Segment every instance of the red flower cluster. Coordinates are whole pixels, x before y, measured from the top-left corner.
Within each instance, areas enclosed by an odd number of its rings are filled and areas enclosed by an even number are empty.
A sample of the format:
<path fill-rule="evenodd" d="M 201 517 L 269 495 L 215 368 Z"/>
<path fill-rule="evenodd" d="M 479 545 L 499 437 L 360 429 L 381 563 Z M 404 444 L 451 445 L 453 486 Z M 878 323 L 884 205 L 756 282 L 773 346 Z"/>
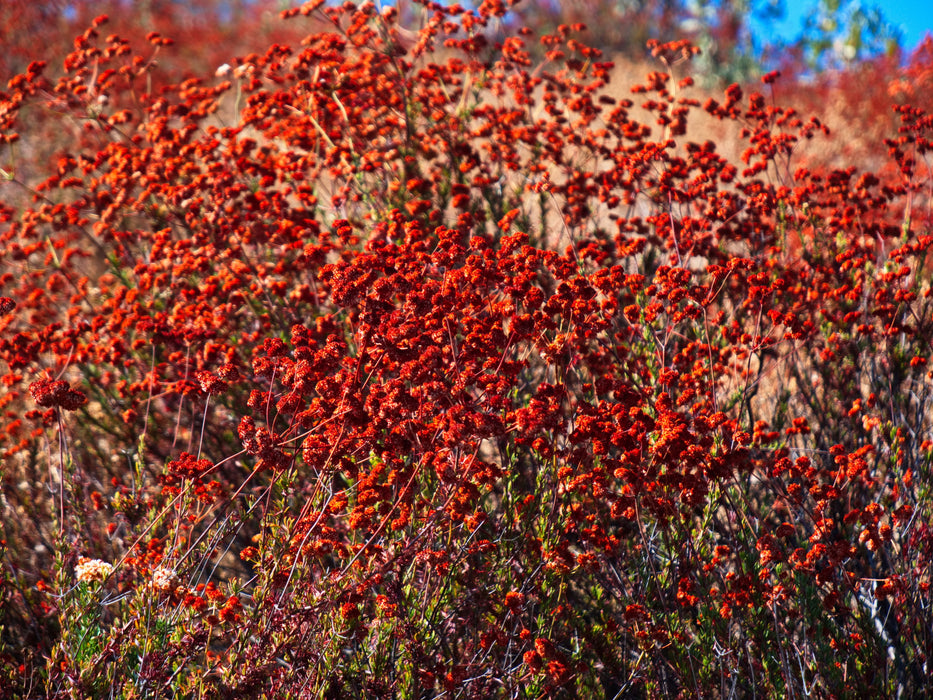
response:
<path fill-rule="evenodd" d="M 74 695 L 159 678 L 179 695 L 497 696 L 909 694 L 927 686 L 933 657 L 927 606 L 933 550 L 933 511 L 930 506 L 933 297 L 929 286 L 931 117 L 904 104 L 871 169 L 821 167 L 811 145 L 828 137 L 823 123 L 776 104 L 777 75 L 764 76 L 771 98 L 733 86 L 703 101 L 684 72 L 696 48 L 685 42 L 649 45 L 662 69 L 622 94 L 611 80 L 614 69 L 568 25 L 541 39 L 548 62 L 537 66 L 523 35 L 494 38 L 512 3 L 483 2 L 474 10 L 423 2 L 424 28 L 413 38 L 400 28 L 398 8 L 315 2 L 284 13 L 313 31 L 299 44 L 279 43 L 173 85 L 153 58 L 181 48 L 155 33 L 139 54 L 120 36 L 99 37 L 102 18 L 78 39 L 60 74 L 34 63 L 0 94 L 2 157 L 40 151 L 33 113 L 63 127 L 47 172 L 38 161 L 2 186 L 23 190 L 0 208 L 0 410 L 5 502 L 34 518 L 4 517 L 3 570 L 64 583 L 69 542 L 113 565 L 122 625 L 95 611 L 107 634 L 77 633 L 71 589 L 12 596 L 8 638 L 38 644 L 47 658 L 3 647 L 0 659 L 32 664 L 56 693 Z M 47 366 L 65 367 L 81 384 L 48 378 Z M 53 543 L 49 522 L 68 535 Z M 42 468 L 53 443 L 60 458 Z M 58 408 L 81 412 L 57 422 Z"/>
<path fill-rule="evenodd" d="M 29 384 L 29 390 L 33 398 L 38 405 L 48 408 L 59 407 L 69 411 L 76 411 L 87 403 L 87 398 L 84 393 L 71 387 L 67 382 L 60 380 L 42 379 Z"/>

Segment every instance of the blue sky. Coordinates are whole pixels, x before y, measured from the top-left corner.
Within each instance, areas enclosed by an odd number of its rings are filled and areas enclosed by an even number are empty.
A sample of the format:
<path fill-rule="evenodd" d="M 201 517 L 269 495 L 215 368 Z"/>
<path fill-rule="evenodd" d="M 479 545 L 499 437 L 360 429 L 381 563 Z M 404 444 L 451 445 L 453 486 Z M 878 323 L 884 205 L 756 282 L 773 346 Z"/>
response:
<path fill-rule="evenodd" d="M 908 50 L 913 49 L 921 40 L 926 33 L 933 33 L 933 0 L 862 0 L 860 4 L 864 7 L 878 7 L 889 22 L 901 30 L 903 37 L 902 46 Z M 766 31 L 792 40 L 801 30 L 803 18 L 809 13 L 810 9 L 818 4 L 817 0 L 783 0 L 787 15 L 784 21 L 768 27 Z"/>

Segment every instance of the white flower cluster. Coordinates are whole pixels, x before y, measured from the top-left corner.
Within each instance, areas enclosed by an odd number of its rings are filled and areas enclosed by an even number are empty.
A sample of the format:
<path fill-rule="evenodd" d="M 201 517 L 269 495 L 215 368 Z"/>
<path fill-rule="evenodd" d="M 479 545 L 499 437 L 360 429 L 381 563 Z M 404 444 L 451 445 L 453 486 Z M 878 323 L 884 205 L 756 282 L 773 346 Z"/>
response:
<path fill-rule="evenodd" d="M 99 559 L 91 559 L 84 557 L 80 557 L 75 568 L 75 575 L 78 581 L 82 582 L 103 581 L 112 573 L 113 569 L 112 565 Z"/>
<path fill-rule="evenodd" d="M 176 584 L 176 578 L 173 571 L 165 567 L 159 567 L 153 571 L 150 583 L 151 587 L 156 590 L 162 592 L 168 592 L 175 588 Z"/>
<path fill-rule="evenodd" d="M 241 64 L 234 68 L 229 63 L 224 63 L 215 70 L 215 77 L 222 78 L 226 77 L 232 73 L 235 78 L 239 80 L 247 76 L 252 75 L 255 71 L 255 66 L 248 63 Z"/>

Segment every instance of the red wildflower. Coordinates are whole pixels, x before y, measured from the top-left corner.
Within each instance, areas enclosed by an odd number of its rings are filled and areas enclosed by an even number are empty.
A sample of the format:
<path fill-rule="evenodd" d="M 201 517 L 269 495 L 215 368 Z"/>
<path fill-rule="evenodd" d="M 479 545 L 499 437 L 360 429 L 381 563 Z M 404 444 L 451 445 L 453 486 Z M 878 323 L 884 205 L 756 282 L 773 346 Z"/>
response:
<path fill-rule="evenodd" d="M 60 407 L 69 411 L 74 411 L 87 403 L 87 398 L 82 392 L 71 388 L 67 382 L 60 380 L 43 379 L 30 384 L 29 390 L 37 404 L 44 407 Z"/>

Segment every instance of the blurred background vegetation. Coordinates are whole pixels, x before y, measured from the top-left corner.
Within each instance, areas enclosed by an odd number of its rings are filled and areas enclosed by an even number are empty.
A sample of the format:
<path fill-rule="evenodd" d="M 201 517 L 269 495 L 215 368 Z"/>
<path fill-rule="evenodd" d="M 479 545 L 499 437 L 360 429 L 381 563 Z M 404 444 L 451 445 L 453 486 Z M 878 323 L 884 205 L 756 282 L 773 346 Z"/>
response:
<path fill-rule="evenodd" d="M 792 75 L 813 75 L 881 57 L 902 60 L 903 34 L 878 7 L 856 0 L 797 0 L 796 10 L 806 5 L 797 34 L 788 40 L 786 32 L 768 31 L 789 16 L 786 0 L 538 0 L 504 4 L 513 6 L 503 18 L 503 29 L 525 26 L 538 35 L 552 32 L 560 24 L 586 23 L 585 41 L 612 56 L 638 60 L 644 56 L 646 40 L 654 38 L 664 41 L 690 39 L 704 51 L 697 67 L 710 87 L 751 80 L 775 68 Z M 215 51 L 234 56 L 270 39 L 280 41 L 291 38 L 278 35 L 293 28 L 274 21 L 280 11 L 298 3 L 276 0 L 201 0 L 195 4 L 183 0 L 4 0 L 0 5 L 0 39 L 5 49 L 0 55 L 0 77 L 3 81 L 23 70 L 35 54 L 36 45 L 45 45 L 53 56 L 100 13 L 109 14 L 114 30 L 126 36 L 133 29 L 164 32 L 185 46 L 185 38 L 198 38 L 199 55 L 190 55 L 189 71 L 210 67 L 199 63 L 216 60 Z M 398 3 L 402 23 L 416 29 L 422 13 L 421 4 L 405 0 Z"/>

